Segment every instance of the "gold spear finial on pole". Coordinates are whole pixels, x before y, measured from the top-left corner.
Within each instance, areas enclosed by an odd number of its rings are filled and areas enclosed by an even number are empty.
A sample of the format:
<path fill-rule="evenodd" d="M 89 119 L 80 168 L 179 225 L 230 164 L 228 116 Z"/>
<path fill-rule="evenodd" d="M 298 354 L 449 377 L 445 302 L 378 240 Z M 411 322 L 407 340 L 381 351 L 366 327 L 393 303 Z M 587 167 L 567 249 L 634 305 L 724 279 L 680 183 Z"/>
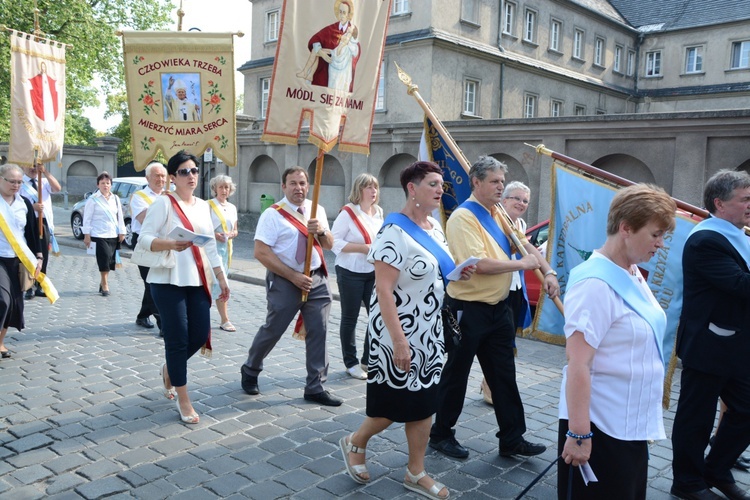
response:
<path fill-rule="evenodd" d="M 396 66 L 397 70 L 398 77 L 407 87 L 407 94 L 412 95 L 418 91 L 418 86 L 412 82 L 412 78 L 394 61 L 394 65 Z"/>

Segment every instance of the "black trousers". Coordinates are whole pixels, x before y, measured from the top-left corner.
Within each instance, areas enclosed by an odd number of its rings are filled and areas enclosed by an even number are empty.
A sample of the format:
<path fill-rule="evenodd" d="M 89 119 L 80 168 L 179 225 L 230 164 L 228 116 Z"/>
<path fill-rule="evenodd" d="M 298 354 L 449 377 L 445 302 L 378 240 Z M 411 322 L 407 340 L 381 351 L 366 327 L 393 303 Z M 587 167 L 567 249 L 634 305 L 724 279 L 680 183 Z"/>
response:
<path fill-rule="evenodd" d="M 591 429 L 594 433 L 592 440 L 592 452 L 588 462 L 598 481 L 585 485 L 579 468 L 565 463 L 562 459 L 558 461 L 558 500 L 572 499 L 579 500 L 598 500 L 602 499 L 637 500 L 646 499 L 648 467 L 648 446 L 646 441 L 625 441 L 614 438 L 604 433 L 592 421 Z M 568 428 L 568 420 L 560 420 L 558 431 L 558 457 L 562 454 Z M 572 495 L 568 497 L 569 482 L 572 478 Z"/>
<path fill-rule="evenodd" d="M 359 362 L 357 358 L 356 333 L 356 326 L 362 302 L 368 314 L 370 309 L 370 302 L 373 290 L 375 279 L 374 271 L 369 273 L 361 273 L 353 272 L 340 266 L 336 266 L 336 277 L 340 295 L 341 307 L 340 338 L 344 363 L 347 369 L 356 366 Z M 369 326 L 366 332 L 361 363 L 367 366 L 369 359 Z"/>
<path fill-rule="evenodd" d="M 142 299 L 141 308 L 137 315 L 137 319 L 147 318 L 152 314 L 155 318 L 159 329 L 161 329 L 161 317 L 152 296 L 150 286 L 146 281 L 150 268 L 142 266 L 138 266 L 140 275 L 144 284 L 144 291 Z M 137 244 L 138 238 L 138 233 L 132 233 L 133 243 L 133 248 Z"/>
<path fill-rule="evenodd" d="M 692 492 L 707 488 L 706 479 L 721 482 L 735 482 L 730 469 L 750 443 L 750 374 L 739 377 L 713 375 L 687 367 L 683 367 L 680 392 L 672 434 L 673 460 L 673 485 L 682 491 Z M 719 396 L 728 408 L 722 419 L 709 454 L 703 458 L 714 424 Z"/>
<path fill-rule="evenodd" d="M 517 386 L 514 353 L 515 332 L 511 309 L 505 301 L 494 305 L 478 302 L 461 301 L 447 297 L 447 302 L 456 317 L 459 309 L 463 311 L 459 323 L 462 333 L 461 343 L 450 352 L 439 384 L 438 399 L 438 409 L 430 437 L 437 441 L 450 437 L 462 411 L 471 367 L 475 356 L 479 361 L 492 393 L 496 418 L 499 428 L 498 435 L 501 448 L 511 448 L 517 445 L 526 431 L 524 409 Z"/>

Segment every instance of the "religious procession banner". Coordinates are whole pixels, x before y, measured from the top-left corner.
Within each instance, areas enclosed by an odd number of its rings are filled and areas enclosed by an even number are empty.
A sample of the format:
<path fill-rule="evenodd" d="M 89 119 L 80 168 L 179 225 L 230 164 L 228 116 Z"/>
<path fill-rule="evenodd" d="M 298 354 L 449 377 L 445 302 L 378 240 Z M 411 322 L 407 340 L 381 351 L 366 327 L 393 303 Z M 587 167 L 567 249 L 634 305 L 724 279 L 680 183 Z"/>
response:
<path fill-rule="evenodd" d="M 325 152 L 330 151 L 338 142 L 340 151 L 368 154 L 382 58 L 390 9 L 390 0 L 284 0 L 283 10 L 264 131 L 261 140 L 296 145 L 305 119 L 309 121 L 309 141 Z"/>
<path fill-rule="evenodd" d="M 549 237 L 545 251 L 546 257 L 552 268 L 556 270 L 561 288 L 561 298 L 564 302 L 568 277 L 572 269 L 589 258 L 595 249 L 600 248 L 606 240 L 607 217 L 610 204 L 618 189 L 583 174 L 556 159 L 552 166 L 552 180 L 553 212 L 550 220 Z M 668 401 L 671 378 L 676 361 L 673 354 L 676 335 L 682 304 L 683 279 L 682 266 L 682 253 L 688 234 L 699 220 L 690 218 L 677 212 L 675 230 L 665 235 L 665 244 L 650 261 L 639 265 L 653 294 L 667 315 L 667 330 L 661 346 L 667 374 L 664 399 Z M 533 335 L 548 342 L 564 345 L 564 319 L 552 301 L 541 294 L 532 327 Z"/>
<path fill-rule="evenodd" d="M 126 82 L 131 125 L 133 159 L 136 170 L 143 170 L 161 149 L 167 159 L 182 149 L 199 157 L 209 146 L 217 156 L 229 166 L 236 166 L 236 128 L 233 47 L 233 33 L 175 32 L 144 32 L 122 32 Z"/>
<path fill-rule="evenodd" d="M 424 128 L 420 145 L 419 159 L 437 163 L 443 169 L 443 188 L 444 192 L 441 199 L 441 206 L 445 223 L 455 209 L 462 203 L 468 199 L 471 194 L 471 186 L 468 174 L 450 149 L 446 140 L 432 122 L 429 117 L 425 116 L 424 121 Z"/>
<path fill-rule="evenodd" d="M 64 137 L 66 85 L 65 72 L 65 45 L 53 40 L 40 39 L 25 33 L 11 30 L 11 104 L 9 161 L 24 166 L 33 166 L 35 159 L 39 162 L 53 161 L 62 152 Z"/>

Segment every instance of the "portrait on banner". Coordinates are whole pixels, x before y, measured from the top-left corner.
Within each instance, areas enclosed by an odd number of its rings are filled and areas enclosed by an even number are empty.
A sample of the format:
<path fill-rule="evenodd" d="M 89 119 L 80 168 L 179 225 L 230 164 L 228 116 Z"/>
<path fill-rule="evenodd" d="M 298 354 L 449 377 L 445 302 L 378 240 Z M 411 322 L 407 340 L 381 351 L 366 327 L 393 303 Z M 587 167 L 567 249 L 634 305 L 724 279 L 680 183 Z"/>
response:
<path fill-rule="evenodd" d="M 161 82 L 164 107 L 164 121 L 181 122 L 196 122 L 201 121 L 201 86 L 199 73 L 165 73 L 161 75 Z"/>

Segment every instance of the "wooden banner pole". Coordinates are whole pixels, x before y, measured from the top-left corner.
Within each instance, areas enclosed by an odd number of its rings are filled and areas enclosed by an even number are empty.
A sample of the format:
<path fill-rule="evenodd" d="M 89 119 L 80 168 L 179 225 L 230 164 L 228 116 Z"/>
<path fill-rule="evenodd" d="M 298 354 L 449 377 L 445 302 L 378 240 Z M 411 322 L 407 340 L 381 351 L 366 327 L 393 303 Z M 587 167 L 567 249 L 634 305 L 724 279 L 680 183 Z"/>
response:
<path fill-rule="evenodd" d="M 309 219 L 315 219 L 317 215 L 317 211 L 320 188 L 322 180 L 322 176 L 325 152 L 324 150 L 319 148 L 316 160 L 315 178 L 313 188 L 312 205 Z M 313 249 L 314 235 L 308 232 L 304 272 L 305 275 L 310 276 L 311 258 Z M 302 292 L 302 302 L 306 302 L 308 297 L 308 292 Z"/>

